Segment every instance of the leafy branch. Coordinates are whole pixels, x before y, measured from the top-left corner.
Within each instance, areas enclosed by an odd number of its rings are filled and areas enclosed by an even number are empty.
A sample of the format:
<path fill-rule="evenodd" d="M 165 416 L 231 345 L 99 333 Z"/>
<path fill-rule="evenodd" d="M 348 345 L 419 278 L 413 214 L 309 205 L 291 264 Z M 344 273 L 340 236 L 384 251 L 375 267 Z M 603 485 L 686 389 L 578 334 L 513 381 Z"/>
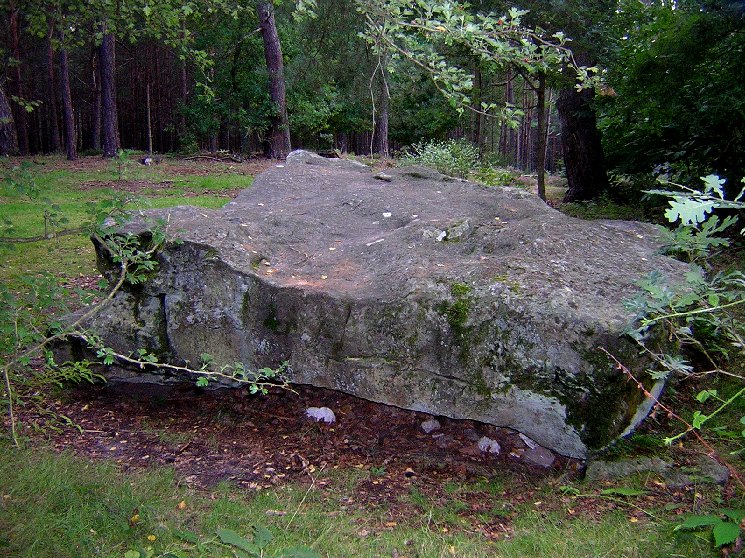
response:
<path fill-rule="evenodd" d="M 655 272 L 638 283 L 643 292 L 634 299 L 626 301 L 626 307 L 635 313 L 634 320 L 627 332 L 638 344 L 643 352 L 652 358 L 657 367 L 647 370 L 657 380 L 674 374 L 686 377 L 724 374 L 743 382 L 743 376 L 724 370 L 720 363 L 728 361 L 733 353 L 745 357 L 745 325 L 733 310 L 745 304 L 745 274 L 740 271 L 721 272 L 711 275 L 700 265 L 692 264 L 681 285 L 670 285 L 663 275 Z M 669 196 L 668 220 L 679 225 L 674 235 L 676 252 L 687 254 L 710 269 L 707 259 L 711 257 L 712 249 L 729 245 L 729 239 L 716 237 L 736 223 L 738 217 L 730 216 L 721 220 L 714 212 L 719 209 L 745 209 L 745 188 L 732 200 L 725 199 L 724 180 L 714 175 L 702 177 L 703 188 L 699 190 L 675 184 L 676 190 L 650 190 L 650 194 Z M 716 389 L 707 388 L 699 392 L 695 399 L 702 405 L 711 400 L 718 406 L 709 413 L 695 409 L 690 420 L 686 420 L 658 401 L 626 367 L 605 351 L 622 371 L 649 397 L 666 412 L 685 426 L 684 430 L 664 440 L 669 446 L 692 433 L 713 455 L 716 450 L 700 435 L 705 426 L 745 396 L 745 387 L 741 387 L 728 397 L 719 397 Z M 711 370 L 697 373 L 681 352 L 686 347 L 693 349 L 711 365 Z M 678 348 L 677 352 L 654 350 L 654 342 L 661 337 Z M 742 481 L 730 467 L 740 486 L 745 488 Z M 740 421 L 745 426 L 745 416 Z"/>
<path fill-rule="evenodd" d="M 366 29 L 361 35 L 376 52 L 391 51 L 400 59 L 407 60 L 430 76 L 435 87 L 459 111 L 468 110 L 487 116 L 497 116 L 510 123 L 516 114 L 514 108 L 507 105 L 500 107 L 495 103 L 483 103 L 478 107 L 473 106 L 469 93 L 473 89 L 474 77 L 462 68 L 450 63 L 442 52 L 457 47 L 465 50 L 482 62 L 501 68 L 512 67 L 526 77 L 550 71 L 560 73 L 569 67 L 576 75 L 579 88 L 593 87 L 597 81 L 597 69 L 578 65 L 568 45 L 570 41 L 562 32 L 550 34 L 540 28 L 530 28 L 521 21 L 527 11 L 511 8 L 508 13 L 501 16 L 493 14 L 474 14 L 458 2 L 439 2 L 391 0 L 372 0 L 358 3 L 358 10 L 365 17 Z"/>

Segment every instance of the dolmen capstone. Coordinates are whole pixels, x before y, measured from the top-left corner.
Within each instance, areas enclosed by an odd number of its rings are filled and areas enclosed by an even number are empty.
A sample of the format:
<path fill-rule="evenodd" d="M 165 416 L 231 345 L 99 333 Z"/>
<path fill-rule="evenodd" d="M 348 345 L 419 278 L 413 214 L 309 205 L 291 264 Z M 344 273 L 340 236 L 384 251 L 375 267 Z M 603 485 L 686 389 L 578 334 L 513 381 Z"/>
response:
<path fill-rule="evenodd" d="M 622 302 L 637 293 L 636 281 L 656 270 L 673 279 L 681 277 L 686 266 L 660 254 L 656 227 L 643 223 L 577 220 L 552 209 L 533 194 L 514 188 L 491 188 L 414 167 L 374 172 L 358 162 L 326 159 L 299 150 L 257 178 L 253 184 L 220 210 L 186 207 L 150 211 L 148 217 L 165 221 L 171 240 L 157 253 L 158 271 L 144 284 L 126 285 L 88 326 L 115 350 L 128 355 L 143 347 L 172 363 L 198 363 L 203 352 L 212 355 L 216 363 L 242 362 L 249 368 L 276 367 L 287 360 L 289 381 L 337 390 L 374 401 L 453 418 L 472 419 L 520 431 L 542 445 L 563 455 L 582 458 L 626 433 L 648 413 L 651 403 L 600 349 L 606 349 L 642 378 L 645 362 L 633 343 L 621 335 L 630 317 Z M 162 383 L 187 380 L 158 370 L 111 368 L 108 379 Z M 145 235 L 152 220 L 139 218 L 126 226 L 128 230 Z M 106 253 L 99 247 L 99 262 L 107 270 Z M 657 394 L 662 384 L 648 385 Z"/>

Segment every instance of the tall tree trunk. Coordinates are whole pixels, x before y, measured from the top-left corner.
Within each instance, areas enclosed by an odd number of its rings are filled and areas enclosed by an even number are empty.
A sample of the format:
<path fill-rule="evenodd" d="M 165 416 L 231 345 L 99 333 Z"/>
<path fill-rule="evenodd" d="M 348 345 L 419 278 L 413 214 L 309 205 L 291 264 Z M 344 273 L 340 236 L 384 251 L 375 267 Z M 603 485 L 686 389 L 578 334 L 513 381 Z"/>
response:
<path fill-rule="evenodd" d="M 560 91 L 556 104 L 561 127 L 561 143 L 568 184 L 568 190 L 563 201 L 567 202 L 592 199 L 609 187 L 608 179 L 604 162 L 600 133 L 597 127 L 596 116 L 592 106 L 593 92 L 589 90 L 577 91 L 572 87 Z"/>
<path fill-rule="evenodd" d="M 538 176 L 537 182 L 538 190 L 538 195 L 542 200 L 546 201 L 545 184 L 546 156 L 548 113 L 546 103 L 546 76 L 544 72 L 539 72 L 536 92 L 537 100 L 537 118 L 538 122 L 537 131 L 537 142 L 536 147 L 537 151 L 536 162 L 536 169 Z"/>
<path fill-rule="evenodd" d="M 53 44 L 54 30 L 54 26 L 51 17 L 48 25 L 47 48 L 47 92 L 49 112 L 48 115 L 50 127 L 49 126 L 50 140 L 49 147 L 52 152 L 59 152 L 61 148 L 57 101 L 54 66 L 54 48 Z"/>
<path fill-rule="evenodd" d="M 275 113 L 271 120 L 269 154 L 271 158 L 285 158 L 291 149 L 290 140 L 289 124 L 286 106 L 286 97 L 283 62 L 281 47 L 275 23 L 273 6 L 271 2 L 262 1 L 256 6 L 263 40 L 265 57 L 270 79 L 270 97 L 275 107 Z"/>
<path fill-rule="evenodd" d="M 480 154 L 483 154 L 483 120 L 481 112 L 481 105 L 483 97 L 483 82 L 482 75 L 479 63 L 477 61 L 474 65 L 475 84 L 472 93 L 471 131 L 471 142 L 478 147 Z"/>
<path fill-rule="evenodd" d="M 178 138 L 183 139 L 187 131 L 187 124 L 185 112 L 185 108 L 187 104 L 188 96 L 188 84 L 186 59 L 185 57 L 181 60 L 180 67 L 180 75 L 181 97 L 182 110 L 181 110 L 179 115 Z M 187 34 L 186 29 L 186 24 L 185 20 L 182 20 L 181 27 L 181 38 L 186 44 L 186 38 Z"/>
<path fill-rule="evenodd" d="M 179 116 L 179 137 L 183 138 L 187 130 L 187 124 L 185 110 L 184 110 L 187 104 L 188 98 L 188 90 L 187 71 L 186 62 L 184 59 L 181 63 L 181 97 L 182 109 Z"/>
<path fill-rule="evenodd" d="M 375 117 L 375 123 L 373 151 L 383 157 L 389 157 L 390 153 L 389 144 L 389 115 L 390 95 L 384 74 L 385 70 L 385 64 L 380 69 L 379 101 Z"/>
<path fill-rule="evenodd" d="M 94 48 L 91 57 L 91 64 L 93 91 L 94 96 L 93 100 L 92 117 L 92 148 L 95 150 L 101 150 L 102 111 L 101 109 L 102 103 L 102 97 L 100 73 L 99 60 L 99 49 Z"/>
<path fill-rule="evenodd" d="M 19 28 L 20 8 L 12 4 L 9 8 L 9 27 L 11 43 L 11 51 L 16 62 L 12 70 L 14 90 L 15 94 L 19 99 L 24 100 L 25 96 L 21 64 L 20 45 L 20 32 Z M 27 155 L 29 151 L 27 113 L 24 107 L 16 103 L 15 120 L 18 146 L 18 150 L 21 155 Z"/>
<path fill-rule="evenodd" d="M 74 116 L 70 87 L 68 60 L 67 50 L 64 47 L 59 50 L 60 68 L 60 85 L 62 94 L 63 116 L 65 131 L 65 141 L 66 155 L 68 160 L 72 161 L 77 158 L 76 139 Z"/>
<path fill-rule="evenodd" d="M 5 94 L 2 81 L 0 81 L 0 156 L 16 155 L 18 151 L 17 135 L 16 130 L 15 123 L 12 111 Z"/>
<path fill-rule="evenodd" d="M 389 101 L 388 96 L 384 93 L 380 99 L 380 104 L 375 124 L 374 152 L 385 158 L 390 157 L 389 138 Z"/>
<path fill-rule="evenodd" d="M 152 156 L 153 152 L 153 139 L 152 132 L 151 109 L 151 104 L 150 85 L 148 82 L 146 85 L 146 109 L 147 131 L 147 144 L 148 154 Z"/>
<path fill-rule="evenodd" d="M 103 157 L 116 157 L 120 144 L 118 130 L 115 73 L 115 37 L 107 31 L 104 23 L 104 32 L 100 49 L 101 93 L 101 102 L 103 141 Z"/>

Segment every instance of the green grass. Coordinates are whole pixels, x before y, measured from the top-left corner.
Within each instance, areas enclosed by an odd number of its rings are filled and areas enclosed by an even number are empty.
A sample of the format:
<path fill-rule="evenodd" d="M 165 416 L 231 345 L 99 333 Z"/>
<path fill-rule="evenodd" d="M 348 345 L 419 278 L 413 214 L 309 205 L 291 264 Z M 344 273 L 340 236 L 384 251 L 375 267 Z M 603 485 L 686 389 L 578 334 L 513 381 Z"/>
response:
<path fill-rule="evenodd" d="M 88 202 L 96 203 L 112 197 L 116 193 L 119 174 L 113 163 L 98 170 L 47 169 L 47 164 L 31 165 L 25 177 L 18 176 L 7 167 L 0 169 L 0 175 L 13 176 L 16 181 L 35 191 L 35 196 L 18 196 L 8 181 L 0 182 L 0 202 L 2 208 L 1 237 L 29 237 L 45 234 L 45 211 L 55 204 L 55 211 L 67 221 L 56 226 L 56 230 L 80 227 L 91 220 L 87 211 Z M 191 205 L 209 208 L 220 208 L 229 200 L 222 192 L 249 187 L 253 177 L 233 174 L 221 174 L 217 176 L 167 175 L 168 166 L 147 167 L 130 161 L 123 173 L 123 180 L 145 180 L 156 184 L 168 181 L 165 187 L 143 188 L 135 195 L 141 199 L 129 205 L 134 209 L 165 208 L 183 205 Z M 94 251 L 91 242 L 83 232 L 40 242 L 16 244 L 0 244 L 0 281 L 15 285 L 22 275 L 44 270 L 64 278 L 96 274 Z M 49 166 L 55 159 L 45 158 Z M 12 223 L 12 229 L 7 228 L 7 223 Z"/>
<path fill-rule="evenodd" d="M 506 539 L 491 541 L 460 527 L 457 515 L 466 504 L 454 499 L 438 509 L 420 493 L 416 498 L 421 512 L 392 524 L 384 509 L 374 509 L 367 513 L 340 511 L 340 497 L 354 495 L 353 491 L 324 492 L 293 485 L 246 493 L 225 482 L 207 493 L 183 487 L 171 469 L 159 468 L 125 474 L 113 463 L 88 461 L 66 454 L 55 454 L 37 448 L 17 450 L 0 443 L 0 477 L 2 481 L 0 512 L 0 556 L 10 558 L 123 557 L 125 552 L 151 546 L 156 556 L 209 557 L 232 555 L 225 547 L 213 543 L 216 529 L 231 529 L 246 537 L 254 524 L 266 526 L 274 536 L 267 555 L 291 546 L 308 545 L 326 557 L 390 556 L 395 549 L 400 555 L 426 557 L 612 557 L 713 556 L 708 542 L 693 535 L 674 535 L 669 524 L 632 523 L 624 513 L 612 512 L 597 521 L 561 517 L 557 514 L 528 511 L 516 515 L 513 535 Z M 185 543 L 183 532 L 190 532 L 201 544 Z"/>
<path fill-rule="evenodd" d="M 559 206 L 560 211 L 570 216 L 588 220 L 606 219 L 640 221 L 647 220 L 644 208 L 640 205 L 633 206 L 629 205 L 619 204 L 606 198 L 587 202 L 580 202 L 566 203 Z"/>

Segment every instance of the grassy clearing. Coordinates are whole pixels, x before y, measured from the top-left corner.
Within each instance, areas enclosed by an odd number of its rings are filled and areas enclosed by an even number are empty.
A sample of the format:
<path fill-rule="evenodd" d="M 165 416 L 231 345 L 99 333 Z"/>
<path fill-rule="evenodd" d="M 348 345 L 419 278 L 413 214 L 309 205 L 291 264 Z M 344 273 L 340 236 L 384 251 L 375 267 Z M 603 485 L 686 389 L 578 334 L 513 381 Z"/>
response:
<path fill-rule="evenodd" d="M 12 170 L 8 163 L 0 172 L 34 192 L 33 196 L 14 196 L 14 186 L 7 181 L 0 183 L 0 200 L 4 230 L 0 236 L 15 238 L 38 236 L 57 230 L 78 228 L 90 221 L 87 204 L 109 199 L 121 192 L 128 192 L 134 200 L 129 206 L 133 209 L 164 208 L 186 205 L 214 208 L 222 207 L 228 200 L 226 192 L 249 187 L 254 179 L 249 176 L 230 174 L 214 176 L 174 174 L 168 164 L 149 167 L 128 161 L 121 173 L 114 163 L 75 170 L 55 168 L 61 164 L 56 158 L 44 158 L 41 164 L 31 164 L 24 175 Z M 11 244 L 0 244 L 0 281 L 16 284 L 21 275 L 46 271 L 63 279 L 96 274 L 94 253 L 90 240 L 82 233 L 62 236 L 52 240 L 42 242 Z M 45 213 L 53 207 L 55 212 L 65 217 L 66 222 L 51 226 L 48 221 L 45 229 Z"/>
<path fill-rule="evenodd" d="M 170 469 L 160 468 L 126 474 L 109 462 L 92 463 L 66 454 L 53 454 L 40 449 L 17 450 L 0 444 L 0 476 L 3 480 L 0 520 L 0 556 L 22 558 L 123 557 L 128 550 L 146 551 L 149 546 L 155 556 L 212 557 L 232 555 L 228 548 L 215 542 L 216 529 L 231 529 L 246 537 L 257 523 L 269 529 L 274 537 L 266 555 L 274 556 L 290 546 L 305 545 L 328 557 L 354 556 L 483 557 L 625 557 L 714 556 L 707 541 L 692 535 L 673 535 L 669 524 L 650 521 L 631 522 L 625 513 L 615 511 L 597 520 L 564 517 L 559 514 L 527 510 L 517 513 L 510 537 L 491 541 L 462 528 L 457 497 L 440 507 L 413 491 L 410 497 L 420 508 L 420 513 L 392 522 L 385 509 L 377 508 L 365 513 L 344 510 L 343 503 L 354 496 L 355 473 L 336 473 L 329 478 L 337 490 L 323 490 L 301 486 L 285 486 L 247 494 L 225 482 L 209 492 L 198 492 L 182 486 Z M 457 491 L 471 489 L 465 485 L 453 487 Z"/>

